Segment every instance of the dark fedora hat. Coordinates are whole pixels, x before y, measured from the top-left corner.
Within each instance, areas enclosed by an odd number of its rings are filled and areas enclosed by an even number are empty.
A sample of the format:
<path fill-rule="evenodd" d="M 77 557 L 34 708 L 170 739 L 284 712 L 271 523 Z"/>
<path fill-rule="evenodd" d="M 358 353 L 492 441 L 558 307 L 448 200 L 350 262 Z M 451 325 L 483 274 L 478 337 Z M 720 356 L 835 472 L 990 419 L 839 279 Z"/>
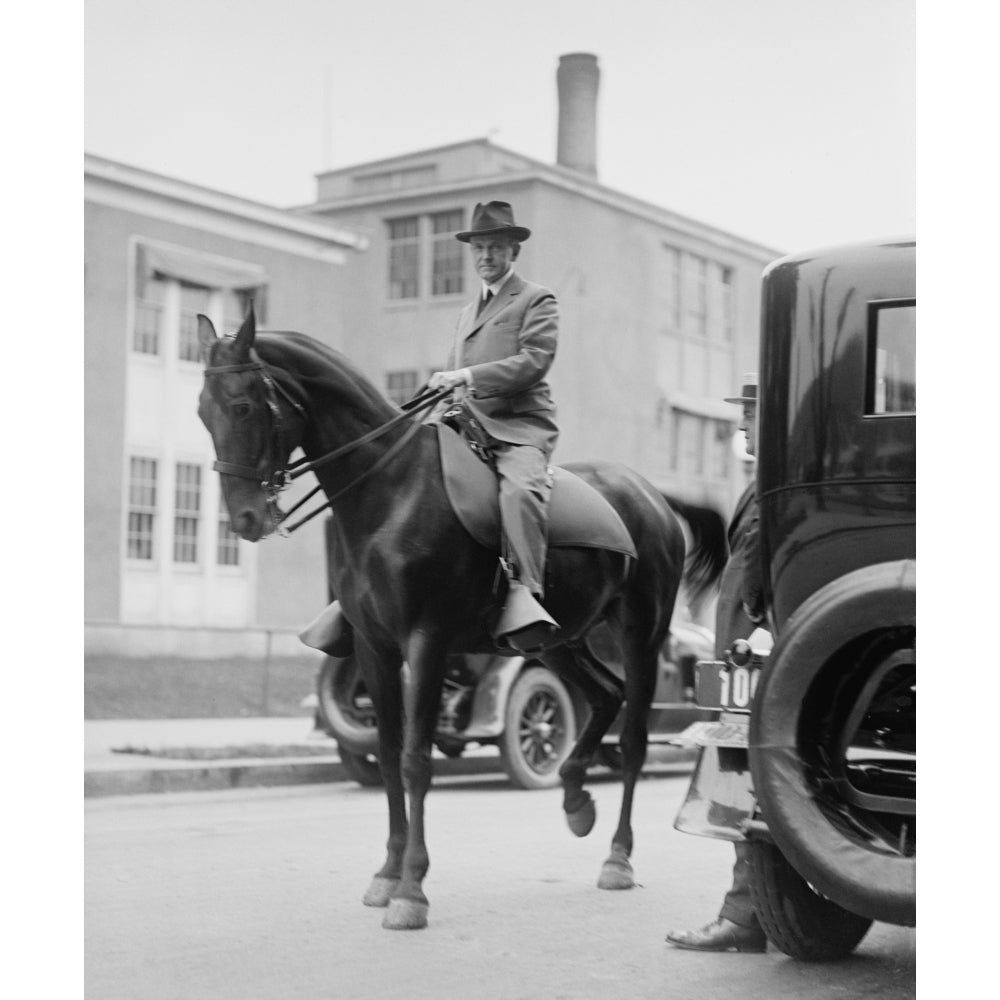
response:
<path fill-rule="evenodd" d="M 504 234 L 519 242 L 523 242 L 529 238 L 531 234 L 529 229 L 514 224 L 513 213 L 510 203 L 499 201 L 493 201 L 486 203 L 477 203 L 473 212 L 471 227 L 469 231 L 456 233 L 456 239 L 467 243 L 475 237 L 497 234 Z"/>
<path fill-rule="evenodd" d="M 734 397 L 727 397 L 724 401 L 730 403 L 738 404 L 757 403 L 758 399 L 757 389 L 758 377 L 757 373 L 744 374 L 743 383 L 741 390 L 741 395 Z"/>

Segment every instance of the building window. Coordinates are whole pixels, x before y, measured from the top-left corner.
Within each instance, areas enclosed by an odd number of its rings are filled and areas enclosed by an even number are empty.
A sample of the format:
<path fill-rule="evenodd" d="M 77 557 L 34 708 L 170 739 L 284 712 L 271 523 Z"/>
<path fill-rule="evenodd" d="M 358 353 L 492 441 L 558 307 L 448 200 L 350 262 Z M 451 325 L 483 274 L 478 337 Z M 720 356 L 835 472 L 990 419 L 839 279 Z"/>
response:
<path fill-rule="evenodd" d="M 463 227 L 463 211 L 459 209 L 431 214 L 431 228 L 433 241 L 432 254 L 432 295 L 460 294 L 464 288 L 464 263 L 463 246 L 453 235 Z"/>
<path fill-rule="evenodd" d="M 178 354 L 180 360 L 198 362 L 200 358 L 200 347 L 197 330 L 197 313 L 208 314 L 210 307 L 210 289 L 183 283 L 180 286 L 180 300 Z"/>
<path fill-rule="evenodd" d="M 153 276 L 142 282 L 141 295 L 136 298 L 132 345 L 133 351 L 140 354 L 155 355 L 159 353 L 166 289 L 166 283 Z"/>
<path fill-rule="evenodd" d="M 454 295 L 464 292 L 465 257 L 462 244 L 455 240 L 455 233 L 462 229 L 464 214 L 461 208 L 422 215 L 387 220 L 389 293 L 389 300 L 412 299 L 424 296 Z"/>
<path fill-rule="evenodd" d="M 733 425 L 727 421 L 719 420 L 712 420 L 712 431 L 710 445 L 710 475 L 717 479 L 726 479 L 729 475 Z"/>
<path fill-rule="evenodd" d="M 663 316 L 666 326 L 671 332 L 679 330 L 681 323 L 681 252 L 675 248 L 663 245 L 664 257 L 661 273 L 662 279 L 659 285 L 661 291 Z"/>
<path fill-rule="evenodd" d="M 239 537 L 232 529 L 227 508 L 223 497 L 220 495 L 217 528 L 217 543 L 216 560 L 218 565 L 233 566 L 238 566 L 240 561 L 239 556 Z"/>
<path fill-rule="evenodd" d="M 388 221 L 389 257 L 389 299 L 417 298 L 420 259 L 419 228 L 419 217 L 415 216 Z"/>
<path fill-rule="evenodd" d="M 717 479 L 727 479 L 729 475 L 732 426 L 729 422 L 692 413 L 671 407 L 668 435 L 670 443 L 669 467 L 671 471 L 687 476 Z"/>
<path fill-rule="evenodd" d="M 915 362 L 916 336 L 916 305 L 912 302 L 905 303 L 877 304 L 872 307 L 869 325 L 869 352 L 866 412 L 873 415 L 916 412 Z"/>
<path fill-rule="evenodd" d="M 174 532 L 173 559 L 179 563 L 197 563 L 198 535 L 201 485 L 200 480 L 201 469 L 199 465 L 188 463 L 176 463 Z"/>
<path fill-rule="evenodd" d="M 689 254 L 686 259 L 687 269 L 685 295 L 685 302 L 687 307 L 689 331 L 700 337 L 706 336 L 708 331 L 707 284 L 707 262 L 704 258 Z"/>
<path fill-rule="evenodd" d="M 387 394 L 389 399 L 399 407 L 415 397 L 418 384 L 418 372 L 413 370 L 387 372 Z"/>
<path fill-rule="evenodd" d="M 722 333 L 725 341 L 732 342 L 734 338 L 735 312 L 733 281 L 734 273 L 732 268 L 723 266 L 720 270 L 720 287 L 722 322 Z"/>
<path fill-rule="evenodd" d="M 153 545 L 157 496 L 157 463 L 154 459 L 130 457 L 129 492 L 126 550 L 128 558 L 149 561 L 153 559 L 154 551 Z"/>

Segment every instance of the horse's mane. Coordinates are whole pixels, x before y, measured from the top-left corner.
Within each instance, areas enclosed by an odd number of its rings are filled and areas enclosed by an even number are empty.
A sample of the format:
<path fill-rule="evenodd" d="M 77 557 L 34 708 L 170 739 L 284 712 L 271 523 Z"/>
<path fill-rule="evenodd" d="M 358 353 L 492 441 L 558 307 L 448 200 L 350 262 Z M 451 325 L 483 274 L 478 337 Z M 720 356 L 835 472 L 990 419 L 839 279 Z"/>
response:
<path fill-rule="evenodd" d="M 387 419 L 399 411 L 391 403 L 346 355 L 307 335 L 296 331 L 257 330 L 254 341 L 254 348 L 263 361 L 271 367 L 276 378 L 287 377 L 291 391 L 298 390 L 303 403 L 316 393 L 331 393 L 356 406 L 373 409 Z"/>

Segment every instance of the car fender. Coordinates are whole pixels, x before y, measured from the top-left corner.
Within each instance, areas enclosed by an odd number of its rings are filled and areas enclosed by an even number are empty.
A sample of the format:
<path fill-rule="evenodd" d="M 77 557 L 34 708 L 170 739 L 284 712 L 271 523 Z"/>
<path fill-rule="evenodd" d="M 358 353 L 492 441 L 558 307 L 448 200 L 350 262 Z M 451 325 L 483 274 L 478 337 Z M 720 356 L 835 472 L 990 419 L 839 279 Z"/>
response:
<path fill-rule="evenodd" d="M 469 723 L 461 733 L 462 740 L 494 738 L 503 733 L 505 722 L 505 713 L 511 687 L 525 665 L 525 659 L 519 656 L 509 657 L 498 656 L 487 668 L 476 686 Z"/>

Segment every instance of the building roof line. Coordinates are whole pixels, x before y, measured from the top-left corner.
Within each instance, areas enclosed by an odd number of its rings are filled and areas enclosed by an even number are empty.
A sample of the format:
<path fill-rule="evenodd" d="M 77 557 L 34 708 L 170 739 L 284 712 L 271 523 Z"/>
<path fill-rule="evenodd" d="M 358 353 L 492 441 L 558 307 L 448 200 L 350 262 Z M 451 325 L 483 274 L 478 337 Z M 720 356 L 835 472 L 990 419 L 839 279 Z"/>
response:
<path fill-rule="evenodd" d="M 337 247 L 364 250 L 368 248 L 368 239 L 362 235 L 317 219 L 308 219 L 293 211 L 243 198 L 85 152 L 84 161 L 84 174 L 94 179 L 132 188 L 170 200 L 184 202 L 209 211 L 237 217 L 276 229 L 318 240 Z"/>
<path fill-rule="evenodd" d="M 434 156 L 459 148 L 478 145 L 485 145 L 506 153 L 525 159 L 530 159 L 522 154 L 493 143 L 488 137 L 480 137 L 450 143 L 440 146 L 403 153 L 353 164 L 342 167 L 326 169 L 318 172 L 313 175 L 316 179 L 364 170 L 375 167 L 389 167 L 399 162 L 421 157 Z"/>
<path fill-rule="evenodd" d="M 536 180 L 548 183 L 678 230 L 690 236 L 728 245 L 732 249 L 759 258 L 766 263 L 782 255 L 784 251 L 767 246 L 605 185 L 569 168 L 545 163 L 481 139 L 414 153 L 396 159 L 414 159 L 459 146 L 487 143 L 499 151 L 522 160 L 527 166 L 525 171 L 473 176 L 462 179 L 352 197 L 331 199 L 294 207 L 291 211 L 306 214 L 320 213 L 325 210 L 363 207 L 369 205 L 486 187 L 493 183 L 508 185 Z M 374 161 L 371 165 L 391 161 Z M 344 168 L 346 172 L 361 168 Z"/>
<path fill-rule="evenodd" d="M 356 207 L 452 191 L 485 187 L 494 182 L 506 184 L 531 180 L 540 180 L 630 212 L 647 219 L 654 218 L 662 224 L 699 238 L 728 243 L 732 248 L 769 262 L 785 252 L 736 234 L 609 186 L 572 168 L 544 162 L 495 143 L 488 138 L 480 138 L 427 149 L 318 174 L 317 177 L 348 173 L 376 166 L 388 166 L 397 162 L 417 160 L 466 146 L 488 146 L 500 153 L 517 158 L 527 165 L 527 169 L 519 172 L 472 176 L 463 179 L 379 192 L 354 198 L 335 198 L 294 207 L 291 211 L 306 214 L 318 213 L 327 209 Z"/>

